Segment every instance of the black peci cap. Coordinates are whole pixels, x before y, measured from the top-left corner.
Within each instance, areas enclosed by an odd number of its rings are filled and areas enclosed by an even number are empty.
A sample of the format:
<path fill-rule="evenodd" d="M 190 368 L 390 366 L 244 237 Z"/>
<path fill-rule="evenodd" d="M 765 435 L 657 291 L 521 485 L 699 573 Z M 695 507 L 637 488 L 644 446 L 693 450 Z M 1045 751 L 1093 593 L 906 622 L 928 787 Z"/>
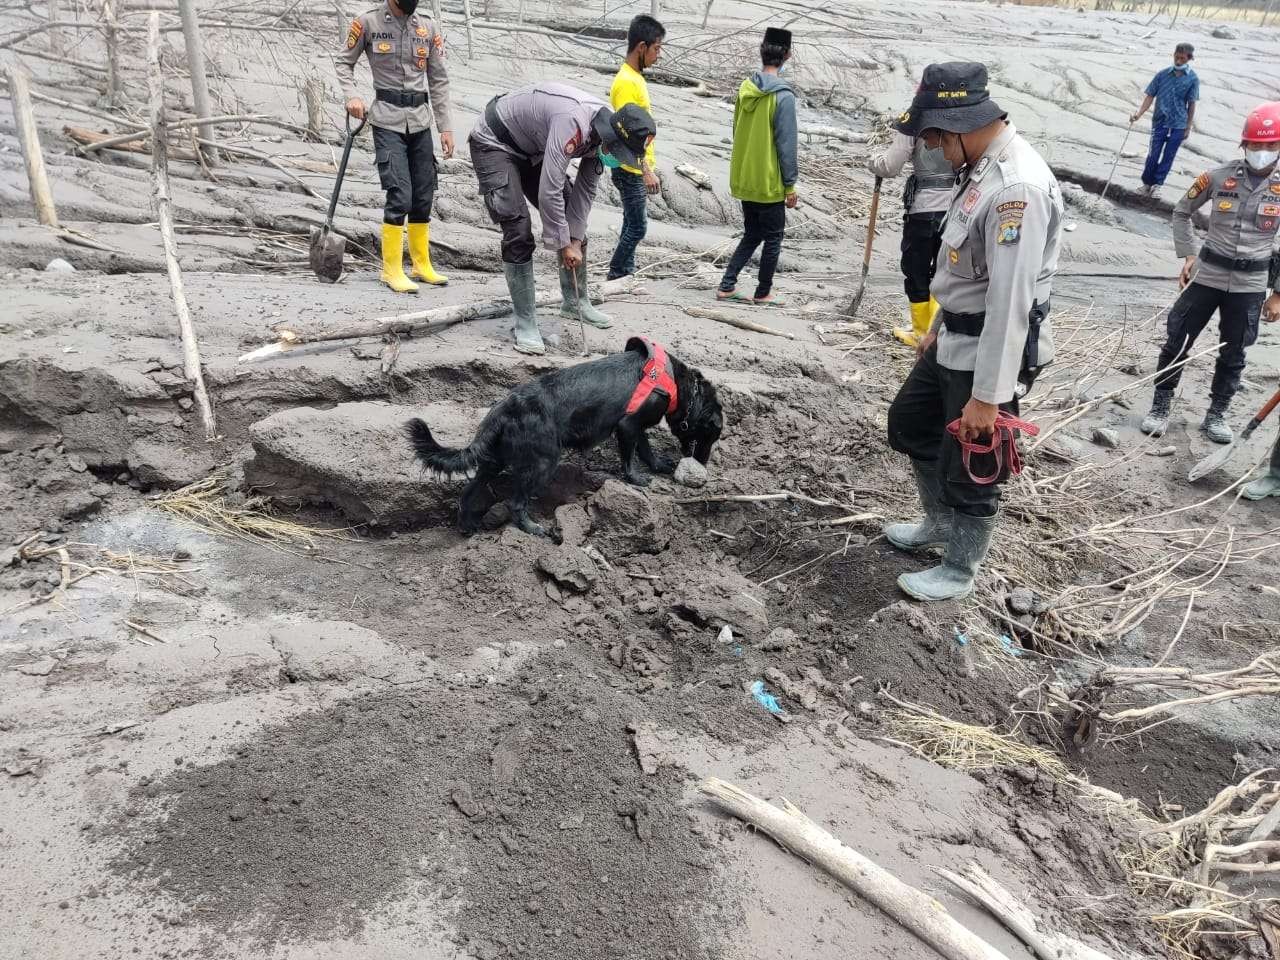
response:
<path fill-rule="evenodd" d="M 765 32 L 764 39 L 764 43 L 776 45 L 788 50 L 792 48 L 792 32 L 783 28 L 768 27 Z"/>
<path fill-rule="evenodd" d="M 955 133 L 970 133 L 1008 115 L 989 96 L 987 70 L 983 64 L 968 62 L 950 62 L 927 66 L 910 108 L 893 124 L 896 130 L 912 137 L 918 137 L 926 129 L 938 129 Z"/>

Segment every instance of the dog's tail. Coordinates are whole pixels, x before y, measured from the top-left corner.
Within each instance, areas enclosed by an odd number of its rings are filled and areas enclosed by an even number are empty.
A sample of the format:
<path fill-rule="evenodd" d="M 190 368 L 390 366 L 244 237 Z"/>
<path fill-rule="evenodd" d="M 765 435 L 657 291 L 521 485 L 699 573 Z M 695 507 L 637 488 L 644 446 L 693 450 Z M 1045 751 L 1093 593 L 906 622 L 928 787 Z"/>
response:
<path fill-rule="evenodd" d="M 426 422 L 418 417 L 405 422 L 405 433 L 416 456 L 430 472 L 440 478 L 449 480 L 474 478 L 480 464 L 480 458 L 476 452 L 478 439 L 465 449 L 442 447 L 434 438 Z"/>

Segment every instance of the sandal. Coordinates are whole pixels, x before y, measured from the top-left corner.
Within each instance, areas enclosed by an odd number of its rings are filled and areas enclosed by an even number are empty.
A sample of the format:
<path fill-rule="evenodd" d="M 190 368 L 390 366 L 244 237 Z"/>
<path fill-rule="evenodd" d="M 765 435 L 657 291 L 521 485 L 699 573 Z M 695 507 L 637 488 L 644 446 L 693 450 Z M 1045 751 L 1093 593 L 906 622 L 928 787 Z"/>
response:
<path fill-rule="evenodd" d="M 716 297 L 717 301 L 750 302 L 750 298 L 741 293 L 736 290 L 726 292 L 717 289 Z"/>

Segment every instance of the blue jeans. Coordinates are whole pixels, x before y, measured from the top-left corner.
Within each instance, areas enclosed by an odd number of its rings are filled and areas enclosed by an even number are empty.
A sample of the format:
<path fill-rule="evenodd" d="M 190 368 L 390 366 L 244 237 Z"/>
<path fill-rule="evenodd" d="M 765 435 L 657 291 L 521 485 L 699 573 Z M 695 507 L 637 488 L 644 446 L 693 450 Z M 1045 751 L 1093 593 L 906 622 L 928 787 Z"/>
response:
<path fill-rule="evenodd" d="M 1141 181 L 1148 186 L 1163 185 L 1170 171 L 1179 148 L 1186 136 L 1186 129 L 1171 128 L 1157 124 L 1153 126 L 1149 151 Z"/>
<path fill-rule="evenodd" d="M 623 222 L 618 243 L 609 266 L 608 279 L 615 279 L 633 274 L 636 268 L 635 261 L 636 249 L 647 233 L 647 193 L 642 175 L 628 172 L 620 168 L 613 168 L 611 172 L 612 181 L 620 193 L 623 207 Z"/>

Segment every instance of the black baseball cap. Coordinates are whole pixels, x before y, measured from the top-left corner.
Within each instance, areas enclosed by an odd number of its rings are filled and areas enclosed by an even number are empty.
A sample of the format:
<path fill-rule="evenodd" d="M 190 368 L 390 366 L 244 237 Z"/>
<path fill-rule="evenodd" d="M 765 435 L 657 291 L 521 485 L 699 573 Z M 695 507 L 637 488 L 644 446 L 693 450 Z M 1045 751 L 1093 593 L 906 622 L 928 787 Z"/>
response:
<path fill-rule="evenodd" d="M 656 135 L 656 125 L 650 113 L 633 103 L 625 105 L 615 113 L 606 108 L 599 110 L 593 121 L 593 128 L 600 138 L 603 149 L 625 166 L 638 167 L 649 137 Z"/>
<path fill-rule="evenodd" d="M 908 136 L 917 137 L 927 129 L 937 129 L 954 133 L 970 133 L 1006 117 L 1007 113 L 989 97 L 987 68 L 982 64 L 970 62 L 949 62 L 927 66 L 910 108 L 894 123 L 894 129 Z"/>

